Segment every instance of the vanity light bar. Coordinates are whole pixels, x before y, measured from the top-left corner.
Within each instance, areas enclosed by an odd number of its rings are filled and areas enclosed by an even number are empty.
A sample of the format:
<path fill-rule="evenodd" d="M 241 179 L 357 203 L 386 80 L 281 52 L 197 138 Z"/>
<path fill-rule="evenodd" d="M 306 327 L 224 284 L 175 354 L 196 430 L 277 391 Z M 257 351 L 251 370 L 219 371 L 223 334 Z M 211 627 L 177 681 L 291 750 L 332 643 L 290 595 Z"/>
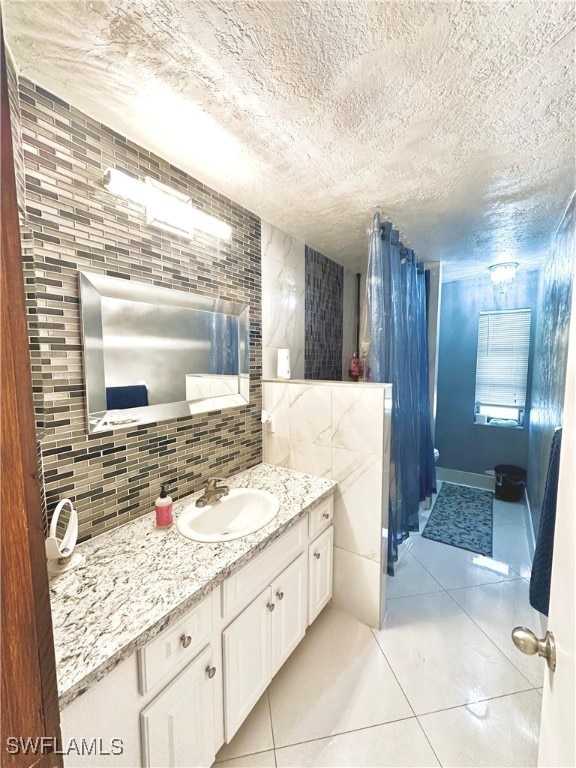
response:
<path fill-rule="evenodd" d="M 146 213 L 147 224 L 185 237 L 190 237 L 193 232 L 191 221 L 192 206 L 189 197 L 158 182 L 150 177 L 146 177 L 145 183 L 147 192 Z"/>
<path fill-rule="evenodd" d="M 108 168 L 105 173 L 104 180 L 104 186 L 110 193 L 146 206 L 147 196 L 146 185 L 139 179 L 112 168 Z"/>
<path fill-rule="evenodd" d="M 180 236 L 189 237 L 197 230 L 228 241 L 232 235 L 232 229 L 228 224 L 194 207 L 189 197 L 172 189 L 150 177 L 143 181 L 116 169 L 107 168 L 104 179 L 104 186 L 111 193 L 145 206 L 148 224 Z"/>
<path fill-rule="evenodd" d="M 197 229 L 221 239 L 229 240 L 232 234 L 232 230 L 230 226 L 224 222 L 216 218 L 211 216 L 196 208 L 192 207 L 192 225 L 193 229 Z"/>

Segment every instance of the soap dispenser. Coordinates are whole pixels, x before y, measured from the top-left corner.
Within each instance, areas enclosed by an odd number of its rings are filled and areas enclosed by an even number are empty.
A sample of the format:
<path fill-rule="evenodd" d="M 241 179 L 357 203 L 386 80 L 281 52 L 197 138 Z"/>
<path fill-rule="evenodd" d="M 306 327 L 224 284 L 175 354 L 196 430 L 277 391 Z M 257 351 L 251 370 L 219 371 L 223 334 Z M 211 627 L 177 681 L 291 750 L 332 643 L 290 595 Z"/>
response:
<path fill-rule="evenodd" d="M 160 496 L 156 499 L 155 504 L 156 526 L 160 528 L 165 528 L 170 527 L 173 523 L 173 504 L 172 499 L 166 492 L 164 483 L 161 487 Z"/>

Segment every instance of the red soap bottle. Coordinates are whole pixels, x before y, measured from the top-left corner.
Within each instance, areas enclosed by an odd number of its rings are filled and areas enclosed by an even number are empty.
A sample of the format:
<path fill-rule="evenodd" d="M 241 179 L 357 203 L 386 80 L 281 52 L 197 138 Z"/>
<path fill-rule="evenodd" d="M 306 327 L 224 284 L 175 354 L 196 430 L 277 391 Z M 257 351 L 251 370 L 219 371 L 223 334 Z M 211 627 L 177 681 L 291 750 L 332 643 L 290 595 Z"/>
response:
<path fill-rule="evenodd" d="M 355 351 L 349 365 L 348 375 L 351 380 L 358 381 L 362 376 L 363 371 L 362 368 L 362 364 Z"/>
<path fill-rule="evenodd" d="M 155 502 L 156 526 L 160 528 L 165 528 L 170 527 L 173 523 L 173 505 L 172 498 L 168 496 L 165 489 L 165 485 L 162 485 L 160 495 Z"/>

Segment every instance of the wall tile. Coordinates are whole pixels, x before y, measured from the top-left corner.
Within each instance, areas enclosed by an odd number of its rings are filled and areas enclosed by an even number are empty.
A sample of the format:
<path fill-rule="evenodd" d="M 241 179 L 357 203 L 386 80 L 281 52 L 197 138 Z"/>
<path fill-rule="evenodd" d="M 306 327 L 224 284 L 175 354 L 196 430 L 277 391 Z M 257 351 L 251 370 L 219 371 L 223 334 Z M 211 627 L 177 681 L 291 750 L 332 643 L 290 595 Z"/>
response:
<path fill-rule="evenodd" d="M 334 535 L 334 604 L 369 625 L 377 627 L 386 610 L 385 580 L 379 576 L 386 571 L 387 541 L 382 538 L 382 528 L 386 528 L 388 519 L 389 450 L 383 451 L 384 444 L 389 448 L 392 386 L 373 386 L 369 384 L 311 383 L 268 381 L 263 383 L 263 400 L 265 409 L 276 413 L 277 433 L 264 432 L 264 460 L 297 470 L 333 479 L 339 483 L 335 498 Z M 360 445 L 362 450 L 350 450 L 332 445 L 333 435 L 336 443 L 343 442 L 344 434 L 352 445 Z M 286 403 L 289 409 L 288 438 L 278 435 L 286 430 Z M 368 452 L 367 447 L 375 449 L 373 453 Z"/>
<path fill-rule="evenodd" d="M 291 358 L 292 378 L 297 379 L 304 379 L 305 375 L 305 351 L 304 347 L 296 347 L 291 350 Z"/>
<path fill-rule="evenodd" d="M 391 446 L 392 414 L 393 401 L 392 396 L 392 384 L 385 386 L 384 393 L 384 410 L 383 433 L 383 452 L 385 456 L 390 456 Z M 384 463 L 389 466 L 388 460 Z"/>
<path fill-rule="evenodd" d="M 378 562 L 381 558 L 382 499 L 383 478 L 382 461 L 380 456 L 336 448 L 332 448 L 332 479 L 339 482 L 335 497 L 334 517 L 335 533 L 335 545 L 354 553 Z"/>
<path fill-rule="evenodd" d="M 380 625 L 380 606 L 381 596 L 380 589 L 381 583 L 380 566 L 375 562 L 334 546 L 334 580 L 332 605 L 353 615 L 360 621 L 371 627 L 378 629 Z"/>
<path fill-rule="evenodd" d="M 333 388 L 332 397 L 332 427 L 331 444 L 334 446 L 381 455 L 383 450 L 383 433 L 384 389 L 380 387 L 374 389 L 367 387 L 342 386 Z"/>
<path fill-rule="evenodd" d="M 330 479 L 331 479 L 331 472 L 332 458 L 330 446 L 313 444 L 291 440 L 290 443 L 290 468 L 299 471 Z"/>
<path fill-rule="evenodd" d="M 303 295 L 303 286 L 298 285 L 298 270 L 290 264 L 268 258 L 263 260 L 262 274 L 263 288 L 263 345 L 268 347 L 281 348 L 290 348 L 303 333 L 301 310 Z"/>
<path fill-rule="evenodd" d="M 263 333 L 263 376 L 267 379 L 275 378 L 277 374 L 277 349 L 282 348 L 290 349 L 292 378 L 304 378 L 303 353 L 305 342 L 304 336 L 305 286 L 304 244 L 277 228 L 266 222 L 262 222 L 262 243 L 261 250 L 263 293 L 264 300 L 262 311 Z"/>
<path fill-rule="evenodd" d="M 267 347 L 263 346 L 262 353 L 262 364 L 263 378 L 268 380 L 277 378 L 277 349 L 272 347 Z"/>
<path fill-rule="evenodd" d="M 262 236 L 261 240 L 262 256 L 264 260 L 272 259 L 276 261 L 291 267 L 296 270 L 302 270 L 303 276 L 304 256 L 304 244 L 300 241 L 276 227 L 262 220 Z"/>
<path fill-rule="evenodd" d="M 281 382 L 263 382 L 263 409 L 273 414 L 274 422 L 274 431 L 277 436 L 288 438 L 290 436 L 289 429 L 289 384 Z M 265 432 L 268 431 L 268 425 L 266 425 Z"/>
<path fill-rule="evenodd" d="M 290 408 L 290 438 L 298 441 L 323 445 L 330 445 L 331 435 L 331 401 L 332 393 L 331 388 L 296 384 L 290 384 L 289 388 Z"/>
<path fill-rule="evenodd" d="M 26 216 L 21 230 L 36 421 L 42 445 L 46 499 L 50 512 L 62 496 L 72 497 L 80 516 L 80 538 L 88 538 L 151 510 L 161 481 L 169 482 L 172 495 L 179 497 L 198 489 L 209 475 L 229 475 L 258 463 L 262 459 L 261 396 L 261 267 L 260 220 L 253 214 L 154 155 L 22 78 L 20 82 L 21 132 L 24 157 Z M 113 432 L 86 435 L 78 279 L 79 269 L 250 304 L 250 406 Z M 191 241 L 147 227 L 143 207 L 110 194 L 102 185 L 105 168 L 112 166 L 144 179 L 147 174 L 190 196 L 197 207 L 229 223 L 234 231 L 229 243 L 198 234 Z"/>
<path fill-rule="evenodd" d="M 281 466 L 291 468 L 290 457 L 290 439 L 276 435 L 265 430 L 263 436 L 263 461 L 277 466 Z"/>
<path fill-rule="evenodd" d="M 343 267 L 306 245 L 306 282 L 305 317 L 306 321 L 305 334 L 306 338 L 305 353 L 305 378 L 320 380 L 342 380 Z"/>
<path fill-rule="evenodd" d="M 9 49 L 5 49 L 6 59 L 6 69 L 10 114 L 11 130 L 12 138 L 17 201 L 18 206 L 20 223 L 25 221 L 25 186 L 24 153 L 28 148 L 23 148 L 21 132 L 21 113 L 18 90 L 18 81 L 16 69 Z M 35 148 L 30 148 L 36 153 L 39 151 Z"/>

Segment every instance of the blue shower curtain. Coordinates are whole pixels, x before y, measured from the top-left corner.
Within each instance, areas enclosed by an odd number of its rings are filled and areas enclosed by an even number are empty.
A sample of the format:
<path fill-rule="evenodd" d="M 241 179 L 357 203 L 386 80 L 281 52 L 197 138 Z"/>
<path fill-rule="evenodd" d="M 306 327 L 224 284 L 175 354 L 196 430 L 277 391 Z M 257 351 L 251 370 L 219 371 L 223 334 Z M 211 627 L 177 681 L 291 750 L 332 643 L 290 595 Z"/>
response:
<path fill-rule="evenodd" d="M 403 246 L 398 233 L 389 222 L 380 223 L 380 215 L 375 213 L 371 230 L 367 279 L 367 330 L 369 341 L 366 364 L 370 381 L 392 383 L 392 418 L 388 537 L 388 574 L 393 575 L 399 544 L 407 538 L 410 531 L 419 531 L 418 512 L 420 502 L 435 492 L 436 486 L 429 399 L 426 295 L 424 267 L 415 257 L 413 251 Z"/>

